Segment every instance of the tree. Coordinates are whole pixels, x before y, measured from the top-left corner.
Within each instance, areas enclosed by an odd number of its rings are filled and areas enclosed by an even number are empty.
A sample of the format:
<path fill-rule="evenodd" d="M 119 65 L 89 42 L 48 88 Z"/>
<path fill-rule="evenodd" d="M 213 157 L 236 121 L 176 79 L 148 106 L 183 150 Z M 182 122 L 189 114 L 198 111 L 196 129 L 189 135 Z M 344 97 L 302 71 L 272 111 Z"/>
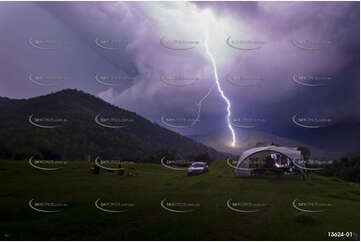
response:
<path fill-rule="evenodd" d="M 176 156 L 177 156 L 175 151 L 170 151 L 167 149 L 161 149 L 156 152 L 156 159 L 159 161 L 161 158 L 166 157 L 167 160 L 176 160 Z"/>
<path fill-rule="evenodd" d="M 303 157 L 304 160 L 307 161 L 308 161 L 311 155 L 311 153 L 308 147 L 304 146 L 299 146 L 297 150 L 301 151 L 301 153 Z"/>
<path fill-rule="evenodd" d="M 193 159 L 196 161 L 205 162 L 209 163 L 212 160 L 208 153 L 207 152 L 205 153 L 200 153 L 193 156 Z"/>

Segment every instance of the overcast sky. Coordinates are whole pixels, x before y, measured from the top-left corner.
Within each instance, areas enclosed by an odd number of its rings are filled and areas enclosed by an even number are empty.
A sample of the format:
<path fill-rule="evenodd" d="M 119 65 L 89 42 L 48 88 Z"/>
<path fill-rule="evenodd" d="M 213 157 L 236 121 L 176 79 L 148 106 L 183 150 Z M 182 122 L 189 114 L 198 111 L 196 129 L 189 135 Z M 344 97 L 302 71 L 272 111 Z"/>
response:
<path fill-rule="evenodd" d="M 231 104 L 232 120 L 237 125 L 250 126 L 279 134 L 293 126 L 292 117 L 309 119 L 304 125 L 344 124 L 350 122 L 359 122 L 359 28 L 359 2 L 208 2 L 195 3 L 139 2 L 64 2 L 12 3 L 0 2 L 0 67 L 1 81 L 0 96 L 15 98 L 28 98 L 67 88 L 74 88 L 88 92 L 118 106 L 135 112 L 159 124 L 162 116 L 171 125 L 193 126 L 189 128 L 172 128 L 178 132 L 185 134 L 199 134 L 226 129 L 226 104 L 215 85 L 215 79 L 211 61 L 205 50 L 206 28 L 209 34 L 208 45 L 216 63 L 221 88 Z M 196 119 L 199 110 L 199 122 L 193 124 L 192 120 Z"/>

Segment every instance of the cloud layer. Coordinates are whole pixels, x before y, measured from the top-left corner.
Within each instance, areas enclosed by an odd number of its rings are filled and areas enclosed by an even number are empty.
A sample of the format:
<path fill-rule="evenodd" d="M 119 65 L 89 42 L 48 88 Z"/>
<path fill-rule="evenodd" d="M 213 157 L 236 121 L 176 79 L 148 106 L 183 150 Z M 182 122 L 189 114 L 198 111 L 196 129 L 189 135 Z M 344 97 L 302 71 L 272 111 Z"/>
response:
<path fill-rule="evenodd" d="M 21 98 L 34 96 L 66 88 L 77 88 L 91 93 L 119 106 L 136 112 L 160 124 L 161 117 L 191 119 L 197 116 L 199 100 L 203 100 L 199 123 L 187 129 L 172 129 L 183 134 L 205 133 L 225 129 L 225 104 L 215 88 L 207 98 L 203 99 L 215 82 L 212 68 L 204 49 L 205 25 L 210 27 L 210 48 L 216 59 L 222 87 L 232 103 L 232 118 L 236 120 L 266 120 L 259 128 L 275 133 L 282 133 L 292 127 L 291 117 L 295 114 L 306 117 L 329 117 L 336 123 L 359 122 L 359 3 L 307 2 L 203 2 L 197 3 L 139 2 L 23 3 L 5 3 L 1 4 L 0 32 L 2 36 L 0 52 L 2 82 L 0 96 Z M 41 50 L 41 48 L 53 48 L 53 50 Z"/>

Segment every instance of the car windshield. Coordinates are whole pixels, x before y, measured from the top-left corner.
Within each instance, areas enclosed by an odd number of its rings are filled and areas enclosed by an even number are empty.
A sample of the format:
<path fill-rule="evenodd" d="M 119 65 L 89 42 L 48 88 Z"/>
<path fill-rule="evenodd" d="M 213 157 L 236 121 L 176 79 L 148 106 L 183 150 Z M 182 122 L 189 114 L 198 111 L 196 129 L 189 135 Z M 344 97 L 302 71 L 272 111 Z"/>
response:
<path fill-rule="evenodd" d="M 199 163 L 194 163 L 196 164 L 192 164 L 192 167 L 203 167 L 206 165 Z"/>

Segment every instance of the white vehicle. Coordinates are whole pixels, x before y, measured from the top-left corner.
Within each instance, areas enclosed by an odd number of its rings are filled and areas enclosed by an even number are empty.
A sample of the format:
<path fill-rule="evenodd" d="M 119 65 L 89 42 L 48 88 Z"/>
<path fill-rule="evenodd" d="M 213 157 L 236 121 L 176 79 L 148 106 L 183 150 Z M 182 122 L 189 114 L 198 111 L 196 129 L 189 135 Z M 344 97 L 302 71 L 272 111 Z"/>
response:
<path fill-rule="evenodd" d="M 208 172 L 208 164 L 205 162 L 195 162 L 188 168 L 188 172 L 187 175 L 189 176 L 193 174 L 200 174 Z"/>

